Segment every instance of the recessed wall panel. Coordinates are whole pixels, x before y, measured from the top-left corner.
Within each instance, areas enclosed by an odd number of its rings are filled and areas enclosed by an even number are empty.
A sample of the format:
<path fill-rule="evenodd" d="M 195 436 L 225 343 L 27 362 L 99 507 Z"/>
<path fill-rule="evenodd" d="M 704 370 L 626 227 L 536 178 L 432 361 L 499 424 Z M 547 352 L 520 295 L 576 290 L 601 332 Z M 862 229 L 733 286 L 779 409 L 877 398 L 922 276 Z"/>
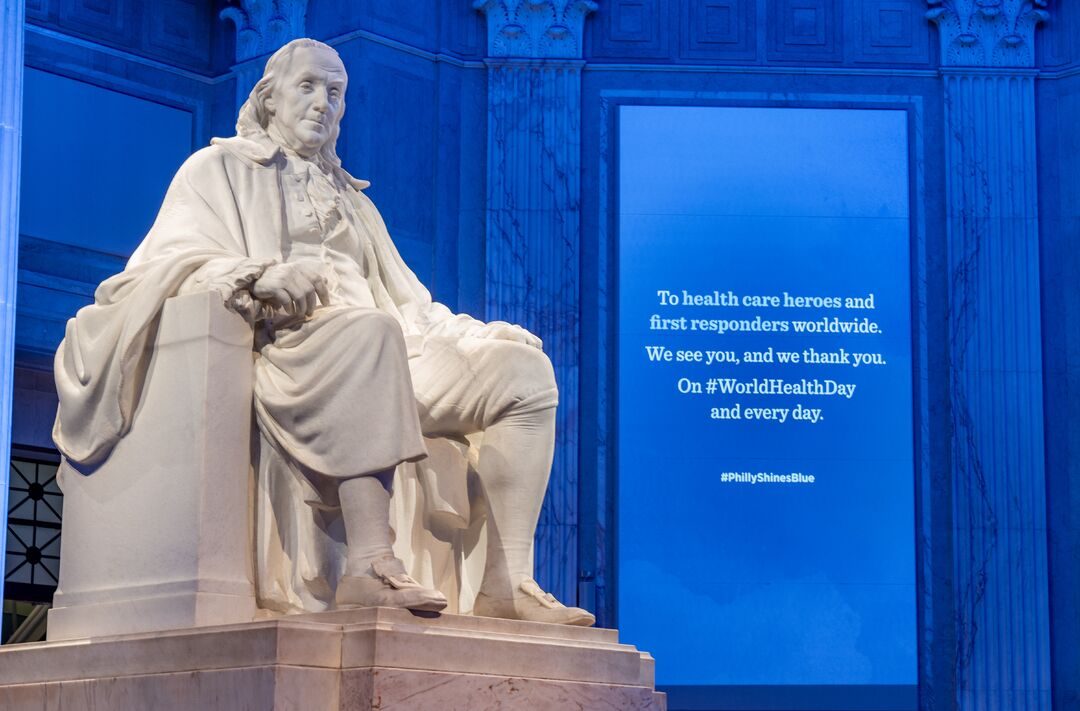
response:
<path fill-rule="evenodd" d="M 192 151 L 192 113 L 32 68 L 25 69 L 22 179 L 21 184 L 20 233 L 30 236 L 126 256 L 132 252 L 150 228 L 173 175 Z"/>

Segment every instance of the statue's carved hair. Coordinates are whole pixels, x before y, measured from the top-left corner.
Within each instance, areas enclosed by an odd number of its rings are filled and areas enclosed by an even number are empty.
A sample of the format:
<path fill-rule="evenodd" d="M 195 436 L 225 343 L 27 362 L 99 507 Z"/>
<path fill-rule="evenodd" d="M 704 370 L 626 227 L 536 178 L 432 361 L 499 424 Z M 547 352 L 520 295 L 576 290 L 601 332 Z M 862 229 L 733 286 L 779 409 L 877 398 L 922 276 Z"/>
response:
<path fill-rule="evenodd" d="M 324 43 L 306 38 L 301 38 L 289 42 L 276 51 L 267 61 L 262 78 L 256 83 L 239 112 L 236 127 L 237 135 L 250 138 L 267 136 L 267 130 L 270 114 L 266 107 L 266 101 L 271 96 L 278 76 L 288 65 L 294 52 L 300 48 L 318 48 L 328 50 L 338 56 L 336 50 Z M 321 156 L 335 167 L 340 167 L 341 162 L 336 152 L 336 144 L 340 131 L 340 120 L 344 113 L 344 98 L 341 112 L 331 126 L 329 139 L 320 151 Z"/>

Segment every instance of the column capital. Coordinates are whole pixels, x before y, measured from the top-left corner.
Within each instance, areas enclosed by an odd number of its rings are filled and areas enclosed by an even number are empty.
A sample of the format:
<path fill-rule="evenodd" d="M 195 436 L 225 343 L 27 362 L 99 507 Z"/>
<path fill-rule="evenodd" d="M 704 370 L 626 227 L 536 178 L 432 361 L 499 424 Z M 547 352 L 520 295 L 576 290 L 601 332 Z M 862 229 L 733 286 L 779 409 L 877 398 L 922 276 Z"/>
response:
<path fill-rule="evenodd" d="M 1046 9 L 1047 0 L 927 0 L 930 8 L 926 14 L 927 19 L 938 26 L 941 48 L 941 66 L 1005 67 L 1034 67 L 1034 36 L 1036 26 L 1050 17 Z"/>
<path fill-rule="evenodd" d="M 599 7 L 593 0 L 474 0 L 473 7 L 487 17 L 488 57 L 545 58 L 581 58 L 583 51 L 583 31 L 586 17 Z"/>
<path fill-rule="evenodd" d="M 307 0 L 238 0 L 238 4 L 221 10 L 220 17 L 233 23 L 237 31 L 235 59 L 238 63 L 273 52 L 288 41 L 304 36 L 307 7 Z"/>

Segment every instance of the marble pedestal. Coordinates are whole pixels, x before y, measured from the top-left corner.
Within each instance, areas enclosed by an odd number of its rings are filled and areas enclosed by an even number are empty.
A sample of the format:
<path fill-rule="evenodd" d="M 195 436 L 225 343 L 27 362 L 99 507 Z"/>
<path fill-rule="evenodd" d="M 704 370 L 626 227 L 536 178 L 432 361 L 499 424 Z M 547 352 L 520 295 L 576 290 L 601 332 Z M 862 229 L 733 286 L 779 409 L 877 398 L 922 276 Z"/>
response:
<path fill-rule="evenodd" d="M 618 643 L 617 631 L 452 615 L 420 617 L 403 609 L 369 608 L 358 610 L 283 617 L 240 624 L 0 647 L 0 707 L 6 711 L 47 711 L 76 708 L 86 711 L 276 710 L 429 709 L 665 709 L 664 695 L 654 691 L 652 658 L 631 646 Z"/>

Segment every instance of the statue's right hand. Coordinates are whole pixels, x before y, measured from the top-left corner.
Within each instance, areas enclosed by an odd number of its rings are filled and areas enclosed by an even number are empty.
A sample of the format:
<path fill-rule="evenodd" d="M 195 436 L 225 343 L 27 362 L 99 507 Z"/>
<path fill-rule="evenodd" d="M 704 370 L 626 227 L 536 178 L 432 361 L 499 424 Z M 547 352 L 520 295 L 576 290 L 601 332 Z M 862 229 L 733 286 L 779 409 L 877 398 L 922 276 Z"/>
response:
<path fill-rule="evenodd" d="M 290 314 L 308 316 L 312 314 L 320 301 L 323 305 L 329 305 L 329 294 L 325 278 L 319 273 L 317 268 L 299 263 L 280 263 L 269 266 L 251 287 L 252 296 L 263 302 L 281 308 Z"/>

